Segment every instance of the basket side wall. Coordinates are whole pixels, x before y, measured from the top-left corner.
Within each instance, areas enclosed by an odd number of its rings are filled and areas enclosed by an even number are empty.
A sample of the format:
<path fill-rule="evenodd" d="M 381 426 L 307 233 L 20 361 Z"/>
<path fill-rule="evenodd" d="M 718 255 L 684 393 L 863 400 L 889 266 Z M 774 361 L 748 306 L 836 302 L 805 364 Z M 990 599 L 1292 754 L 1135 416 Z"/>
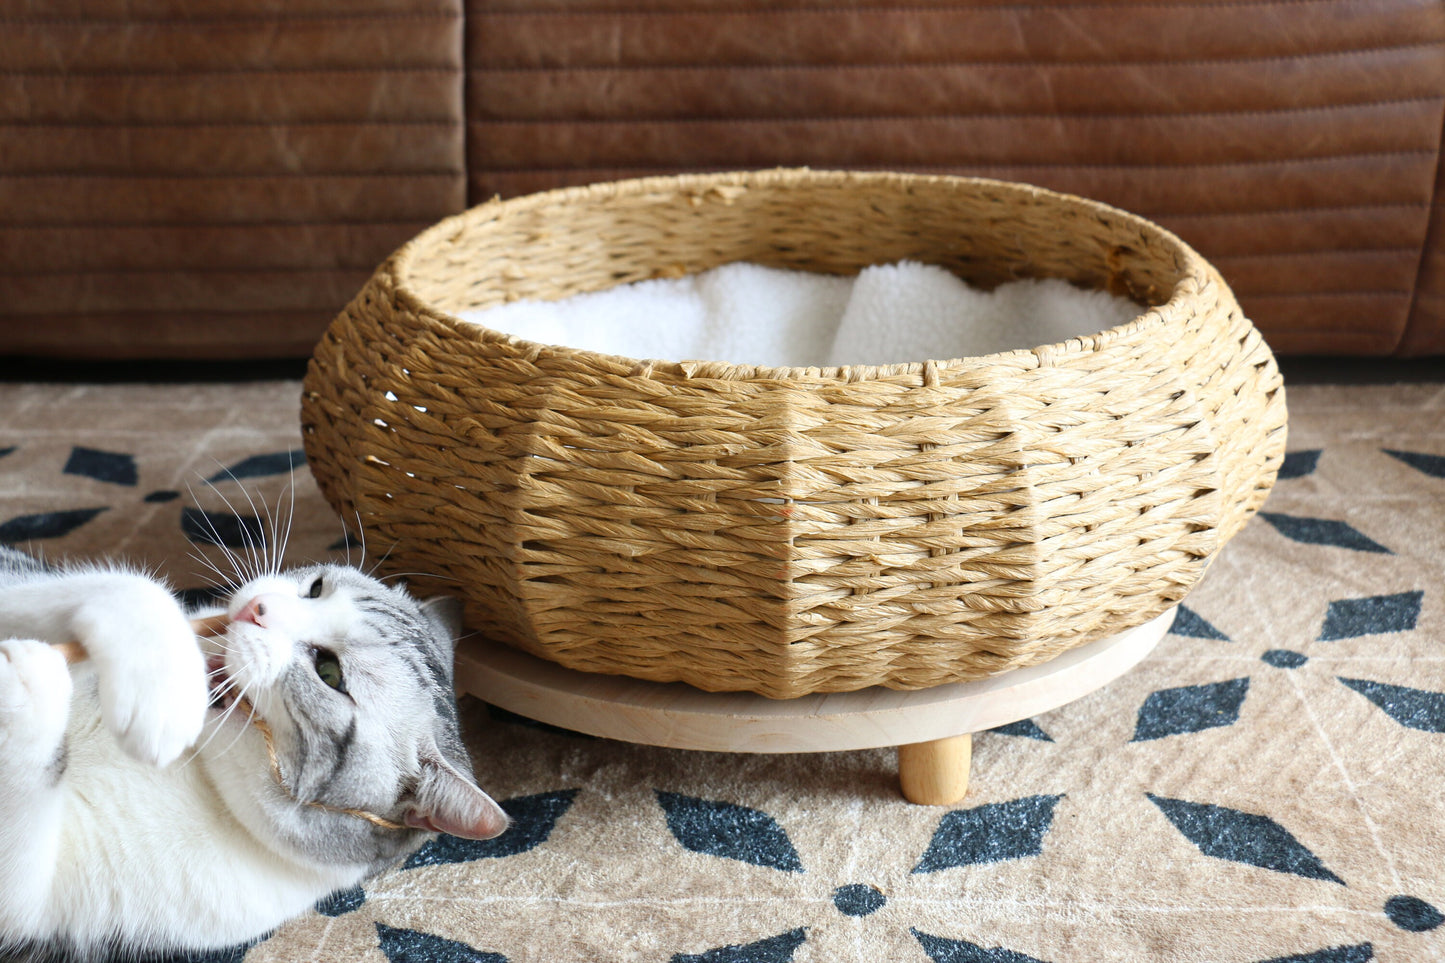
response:
<path fill-rule="evenodd" d="M 484 206 L 428 232 L 390 261 L 335 323 L 313 361 L 304 404 L 308 456 L 323 490 L 344 517 L 358 517 L 388 570 L 437 572 L 439 589 L 464 590 L 473 627 L 574 668 L 783 697 L 881 684 L 912 689 L 1024 666 L 1147 619 L 1183 597 L 1220 546 L 1262 503 L 1283 455 L 1284 397 L 1271 356 L 1217 274 L 1180 242 L 1138 219 L 1017 186 L 907 178 L 766 174 L 610 185 Z M 641 362 L 531 344 L 451 320 L 445 313 L 521 297 L 556 297 L 737 260 L 839 272 L 905 256 L 944 265 L 978 284 L 1020 276 L 1060 276 L 1157 304 L 1137 322 L 1080 341 L 982 358 L 868 369 L 753 369 L 717 363 Z M 878 190 L 858 201 L 859 181 Z"/>
<path fill-rule="evenodd" d="M 359 527 L 370 557 L 382 560 L 383 571 L 408 574 L 425 592 L 459 595 L 468 601 L 468 626 L 523 642 L 529 620 L 521 601 L 511 548 L 508 503 L 515 489 L 514 471 L 501 440 L 514 419 L 482 393 L 474 398 L 469 351 L 442 330 L 420 324 L 397 300 L 389 276 L 379 271 L 333 322 L 314 351 L 303 386 L 301 422 L 308 463 L 321 491 L 349 528 Z M 484 608 L 473 602 L 480 594 L 489 600 Z"/>

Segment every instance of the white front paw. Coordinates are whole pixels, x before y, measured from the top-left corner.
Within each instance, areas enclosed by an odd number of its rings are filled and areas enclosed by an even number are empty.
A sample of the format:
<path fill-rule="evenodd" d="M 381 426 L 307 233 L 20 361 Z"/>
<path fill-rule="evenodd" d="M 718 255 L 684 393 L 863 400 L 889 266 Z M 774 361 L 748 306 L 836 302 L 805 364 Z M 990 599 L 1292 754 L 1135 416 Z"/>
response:
<path fill-rule="evenodd" d="M 7 640 L 0 643 L 0 754 L 17 761 L 43 765 L 49 762 L 62 742 L 67 724 L 72 685 L 67 665 L 62 655 L 50 645 L 32 640 Z"/>
<path fill-rule="evenodd" d="M 205 662 L 192 629 L 177 606 L 167 612 L 148 612 L 143 619 L 131 618 L 119 613 L 90 629 L 85 642 L 96 660 L 102 717 L 123 748 L 135 758 L 162 766 L 171 762 L 196 741 L 204 724 L 208 698 Z"/>

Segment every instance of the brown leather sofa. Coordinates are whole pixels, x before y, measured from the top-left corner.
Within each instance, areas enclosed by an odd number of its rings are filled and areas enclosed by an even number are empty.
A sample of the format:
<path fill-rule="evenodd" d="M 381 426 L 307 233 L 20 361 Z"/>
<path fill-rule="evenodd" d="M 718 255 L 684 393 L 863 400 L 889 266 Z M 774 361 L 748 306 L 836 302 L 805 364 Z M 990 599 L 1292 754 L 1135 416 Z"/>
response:
<path fill-rule="evenodd" d="M 1014 4 L 861 0 L 101 0 L 0 0 L 0 354 L 68 358 L 252 358 L 305 356 L 325 324 L 390 250 L 433 221 L 490 197 L 647 173 L 798 165 L 962 173 L 1021 180 L 1101 199 L 1149 217 L 1176 231 L 1218 265 L 1277 352 L 1416 357 L 1445 352 L 1445 214 L 1437 200 L 1445 87 L 1445 4 L 1415 0 L 1127 0 Z"/>

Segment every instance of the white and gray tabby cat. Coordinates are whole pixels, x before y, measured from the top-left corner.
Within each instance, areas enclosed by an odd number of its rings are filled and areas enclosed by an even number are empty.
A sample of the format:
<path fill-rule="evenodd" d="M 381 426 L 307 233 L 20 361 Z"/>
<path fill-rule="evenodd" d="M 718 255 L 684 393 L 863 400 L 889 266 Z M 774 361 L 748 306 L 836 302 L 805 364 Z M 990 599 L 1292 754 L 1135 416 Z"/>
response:
<path fill-rule="evenodd" d="M 15 551 L 0 548 L 0 644 L 0 959 L 75 959 L 226 947 L 256 939 L 336 890 L 349 887 L 417 850 L 436 831 L 482 840 L 503 832 L 508 817 L 475 783 L 459 730 L 450 674 L 458 614 L 445 603 L 423 603 L 350 567 L 331 565 L 258 573 L 232 591 L 225 608 L 232 621 L 223 636 L 198 642 L 181 607 L 163 585 L 146 575 L 109 565 L 52 570 Z M 90 659 L 70 667 L 50 642 L 81 641 Z M 280 779 L 268 755 L 267 740 L 249 713 L 265 721 L 271 732 Z"/>

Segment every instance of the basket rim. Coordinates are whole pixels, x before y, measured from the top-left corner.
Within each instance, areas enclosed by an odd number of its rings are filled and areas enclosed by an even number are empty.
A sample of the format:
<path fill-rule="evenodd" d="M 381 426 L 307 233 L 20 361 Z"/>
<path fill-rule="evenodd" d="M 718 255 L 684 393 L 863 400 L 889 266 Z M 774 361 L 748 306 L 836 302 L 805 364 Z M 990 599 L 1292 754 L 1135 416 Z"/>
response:
<path fill-rule="evenodd" d="M 772 169 L 646 176 L 558 188 L 505 199 L 496 197 L 439 221 L 407 241 L 378 268 L 371 283 L 385 275 L 393 296 L 414 314 L 471 341 L 507 345 L 528 358 L 560 357 L 649 376 L 670 375 L 686 380 L 771 381 L 830 380 L 850 383 L 904 378 L 934 384 L 942 373 L 1003 364 L 1030 368 L 1059 366 L 1073 357 L 1096 353 L 1118 341 L 1158 333 L 1174 317 L 1184 315 L 1183 303 L 1211 278 L 1233 299 L 1226 283 L 1210 263 L 1177 235 L 1147 218 L 1093 199 L 1017 181 L 959 175 L 860 170 L 779 167 Z M 981 355 L 891 363 L 832 366 L 772 366 L 699 359 L 647 359 L 525 339 L 441 310 L 409 285 L 410 265 L 421 250 L 460 232 L 519 210 L 656 193 L 701 197 L 735 187 L 743 190 L 784 188 L 801 183 L 844 190 L 873 185 L 922 185 L 957 190 L 982 187 L 1084 208 L 1125 222 L 1164 241 L 1180 258 L 1180 276 L 1164 303 L 1145 307 L 1137 317 L 1098 332 L 1062 341 Z"/>

